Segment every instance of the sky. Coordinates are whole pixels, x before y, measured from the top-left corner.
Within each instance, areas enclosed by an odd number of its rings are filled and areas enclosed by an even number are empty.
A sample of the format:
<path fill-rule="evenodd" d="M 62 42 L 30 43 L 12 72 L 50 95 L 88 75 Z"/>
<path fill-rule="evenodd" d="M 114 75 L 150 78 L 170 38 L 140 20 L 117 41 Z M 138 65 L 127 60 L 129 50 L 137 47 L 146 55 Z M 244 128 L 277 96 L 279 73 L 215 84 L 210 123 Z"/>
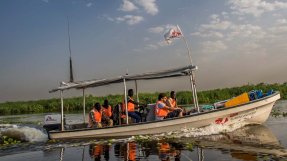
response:
<path fill-rule="evenodd" d="M 167 44 L 163 36 L 172 26 L 179 25 L 190 47 L 193 64 L 198 66 L 195 76 L 198 91 L 260 83 L 281 83 L 286 82 L 287 56 L 287 0 L 194 0 L 0 0 L 0 102 L 43 99 L 59 97 L 59 93 L 49 93 L 50 90 L 59 86 L 59 82 L 69 80 L 69 50 L 67 17 L 69 19 L 71 43 L 71 53 L 73 61 L 74 78 L 76 81 L 93 79 L 112 78 L 126 74 L 136 74 L 190 65 L 186 46 L 182 39 L 174 39 L 171 44 Z M 188 78 L 141 82 L 140 92 L 179 90 L 190 90 Z M 102 95 L 120 93 L 124 90 L 121 85 L 113 85 L 90 90 L 87 94 Z M 81 91 L 71 91 L 71 93 L 64 96 L 81 96 Z M 129 83 L 127 88 L 134 88 L 134 83 Z"/>

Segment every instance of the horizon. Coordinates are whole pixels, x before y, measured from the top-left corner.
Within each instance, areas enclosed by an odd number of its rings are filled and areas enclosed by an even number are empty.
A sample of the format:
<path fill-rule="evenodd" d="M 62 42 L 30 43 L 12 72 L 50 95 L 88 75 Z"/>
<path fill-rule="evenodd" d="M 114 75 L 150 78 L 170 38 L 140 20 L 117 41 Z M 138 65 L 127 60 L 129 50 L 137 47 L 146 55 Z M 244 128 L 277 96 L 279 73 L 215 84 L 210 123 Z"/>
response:
<path fill-rule="evenodd" d="M 287 48 L 286 44 L 287 36 L 287 2 L 283 0 L 230 0 L 218 1 L 208 0 L 204 1 L 188 0 L 183 0 L 179 3 L 173 0 L 122 0 L 111 3 L 104 0 L 32 0 L 28 1 L 14 0 L 2 0 L 0 4 L 0 18 L 2 22 L 0 26 L 0 51 L 1 55 L 0 64 L 0 102 L 10 102 L 58 98 L 58 93 L 50 94 L 48 91 L 58 86 L 60 82 L 69 80 L 69 54 L 67 17 L 69 17 L 71 42 L 71 53 L 73 61 L 74 81 L 94 79 L 111 78 L 127 73 L 134 74 L 166 69 L 189 65 L 189 60 L 184 42 L 180 39 L 174 39 L 171 44 L 167 44 L 164 39 L 164 35 L 171 27 L 179 25 L 191 49 L 191 55 L 193 63 L 200 68 L 195 72 L 198 91 L 213 89 L 234 87 L 248 84 L 269 83 L 285 83 L 287 80 L 285 75 L 287 67 Z M 153 81 L 147 83 L 143 81 L 139 90 L 144 92 L 165 91 L 189 89 L 188 79 L 172 79 L 163 82 Z M 86 95 L 106 95 L 110 93 L 117 93 L 123 90 L 122 85 L 113 85 L 87 91 Z M 80 96 L 79 92 L 71 92 L 63 97 L 75 97 Z M 127 88 L 134 88 L 134 83 L 129 83 Z"/>

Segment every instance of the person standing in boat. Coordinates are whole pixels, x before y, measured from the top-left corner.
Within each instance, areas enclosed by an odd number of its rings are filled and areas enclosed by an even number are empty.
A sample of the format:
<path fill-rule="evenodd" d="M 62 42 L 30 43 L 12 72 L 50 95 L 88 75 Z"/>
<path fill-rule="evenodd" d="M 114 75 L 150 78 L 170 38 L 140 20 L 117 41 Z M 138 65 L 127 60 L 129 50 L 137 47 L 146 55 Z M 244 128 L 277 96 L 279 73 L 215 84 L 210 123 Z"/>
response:
<path fill-rule="evenodd" d="M 156 120 L 162 120 L 166 118 L 181 117 L 182 115 L 182 110 L 178 108 L 173 108 L 166 105 L 167 97 L 164 93 L 160 93 L 158 97 L 158 101 L 156 102 L 155 109 Z"/>
<path fill-rule="evenodd" d="M 128 116 L 136 120 L 134 121 L 137 123 L 139 123 L 141 120 L 141 114 L 137 111 L 135 111 L 135 108 L 138 107 L 139 103 L 135 101 L 134 101 L 133 97 L 134 93 L 133 94 L 133 89 L 129 89 L 128 91 L 127 102 Z M 125 104 L 123 104 L 124 109 L 125 108 Z M 125 103 L 125 100 L 124 101 Z"/>
<path fill-rule="evenodd" d="M 101 122 L 102 120 L 102 109 L 100 103 L 96 102 L 98 103 L 95 103 L 92 109 L 89 113 L 89 117 L 88 126 L 90 128 L 101 128 L 102 126 Z"/>
<path fill-rule="evenodd" d="M 108 126 L 113 126 L 113 120 L 111 119 L 112 113 L 112 109 L 110 105 L 109 104 L 109 103 L 107 99 L 106 100 L 105 98 L 104 103 L 102 106 L 102 119 L 104 123 Z"/>

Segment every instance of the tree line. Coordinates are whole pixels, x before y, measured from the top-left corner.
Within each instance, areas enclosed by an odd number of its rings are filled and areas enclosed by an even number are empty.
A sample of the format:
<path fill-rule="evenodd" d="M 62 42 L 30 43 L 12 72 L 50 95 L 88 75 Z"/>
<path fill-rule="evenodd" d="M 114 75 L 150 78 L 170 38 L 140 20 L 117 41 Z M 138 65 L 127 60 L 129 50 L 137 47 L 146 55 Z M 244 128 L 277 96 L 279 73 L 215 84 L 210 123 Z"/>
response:
<path fill-rule="evenodd" d="M 199 104 L 209 104 L 228 99 L 246 92 L 253 90 L 261 90 L 265 93 L 269 90 L 280 91 L 281 95 L 281 99 L 287 99 L 287 82 L 279 85 L 278 83 L 272 84 L 261 83 L 254 85 L 245 85 L 238 87 L 226 88 L 201 91 L 198 92 L 198 98 Z M 24 101 L 10 102 L 0 103 L 0 115 L 28 114 L 31 113 L 41 113 L 60 112 L 61 103 L 59 98 L 52 98 L 54 99 L 49 99 L 33 101 Z M 86 110 L 88 110 L 92 107 L 95 102 L 103 103 L 105 99 L 108 99 L 111 105 L 114 106 L 118 103 L 122 102 L 123 98 L 123 95 L 109 95 L 100 97 L 91 95 L 86 95 Z M 83 110 L 83 97 L 74 97 L 72 98 L 64 98 L 64 112 L 75 112 Z M 193 104 L 192 91 L 176 91 L 177 93 L 176 97 L 177 97 L 178 104 Z M 157 99 L 159 92 L 153 93 L 140 93 L 139 96 L 140 102 L 144 104 L 155 103 Z M 169 96 L 169 91 L 165 93 Z"/>

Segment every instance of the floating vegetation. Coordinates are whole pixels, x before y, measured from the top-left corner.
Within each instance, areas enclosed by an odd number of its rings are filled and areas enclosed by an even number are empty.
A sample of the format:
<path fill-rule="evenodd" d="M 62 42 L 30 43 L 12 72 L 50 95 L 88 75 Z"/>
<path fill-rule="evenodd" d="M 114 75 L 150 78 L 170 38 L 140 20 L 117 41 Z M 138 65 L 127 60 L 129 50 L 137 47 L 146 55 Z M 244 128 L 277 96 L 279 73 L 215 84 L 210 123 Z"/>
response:
<path fill-rule="evenodd" d="M 1 146 L 6 145 L 16 144 L 21 143 L 21 141 L 14 138 L 13 138 L 6 136 L 1 136 L 0 140 L 0 144 Z"/>
<path fill-rule="evenodd" d="M 271 112 L 271 116 L 276 118 L 282 116 L 283 117 L 287 117 L 287 112 L 283 112 L 279 110 L 281 109 L 273 109 Z"/>
<path fill-rule="evenodd" d="M 187 143 L 185 146 L 186 149 L 190 151 L 191 151 L 195 150 L 193 149 L 194 147 L 193 143 Z"/>

